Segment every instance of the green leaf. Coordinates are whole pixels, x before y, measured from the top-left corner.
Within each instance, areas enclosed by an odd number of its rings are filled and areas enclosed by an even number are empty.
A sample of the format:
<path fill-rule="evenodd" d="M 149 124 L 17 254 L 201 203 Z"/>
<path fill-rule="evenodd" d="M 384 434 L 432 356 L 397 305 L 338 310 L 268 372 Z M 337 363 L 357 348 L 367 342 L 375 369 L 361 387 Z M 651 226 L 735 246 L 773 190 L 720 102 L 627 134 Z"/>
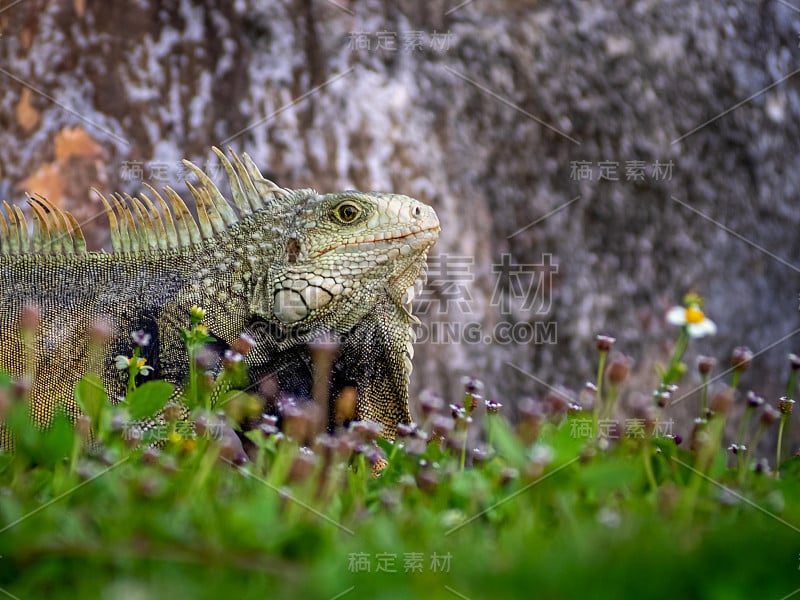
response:
<path fill-rule="evenodd" d="M 38 447 L 36 450 L 38 460 L 45 464 L 52 465 L 57 463 L 69 455 L 73 445 L 73 440 L 75 432 L 69 419 L 60 408 L 54 416 L 50 427 L 41 432 Z"/>
<path fill-rule="evenodd" d="M 579 479 L 590 489 L 597 491 L 604 491 L 617 490 L 636 483 L 641 476 L 638 464 L 627 459 L 622 460 L 618 459 L 605 462 L 596 462 L 579 471 Z"/>
<path fill-rule="evenodd" d="M 493 429 L 493 442 L 498 451 L 501 456 L 505 457 L 509 464 L 516 467 L 521 467 L 527 460 L 525 453 L 525 449 L 521 441 L 510 428 L 506 421 L 502 419 L 495 419 L 492 425 Z"/>
<path fill-rule="evenodd" d="M 174 385 L 164 381 L 150 381 L 145 383 L 137 388 L 127 396 L 126 401 L 130 418 L 135 421 L 154 416 L 159 411 L 163 408 L 170 398 L 174 391 Z"/>
<path fill-rule="evenodd" d="M 75 392 L 75 398 L 82 412 L 91 419 L 93 430 L 98 431 L 104 410 L 109 406 L 109 401 L 104 388 L 102 381 L 98 375 L 94 374 L 87 374 L 78 382 Z"/>

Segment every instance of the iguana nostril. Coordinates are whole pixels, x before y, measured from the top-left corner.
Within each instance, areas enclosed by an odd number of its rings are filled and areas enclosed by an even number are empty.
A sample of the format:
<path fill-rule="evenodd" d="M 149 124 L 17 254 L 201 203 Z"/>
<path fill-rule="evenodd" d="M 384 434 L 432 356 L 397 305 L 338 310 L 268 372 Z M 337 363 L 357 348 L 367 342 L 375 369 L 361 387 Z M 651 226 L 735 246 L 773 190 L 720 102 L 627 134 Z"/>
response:
<path fill-rule="evenodd" d="M 413 215 L 418 218 L 421 217 L 422 213 L 421 207 L 417 206 L 413 208 Z"/>

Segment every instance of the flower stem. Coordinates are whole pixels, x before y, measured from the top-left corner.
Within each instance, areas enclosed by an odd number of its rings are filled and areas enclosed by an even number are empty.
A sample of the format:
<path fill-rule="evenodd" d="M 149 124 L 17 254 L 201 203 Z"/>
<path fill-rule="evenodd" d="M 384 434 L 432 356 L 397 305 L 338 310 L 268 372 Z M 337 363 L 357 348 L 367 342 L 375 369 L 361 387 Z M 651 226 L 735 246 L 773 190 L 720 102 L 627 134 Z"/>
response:
<path fill-rule="evenodd" d="M 737 390 L 741 376 L 741 369 L 734 369 L 732 374 L 731 381 L 731 387 L 734 392 Z"/>
<path fill-rule="evenodd" d="M 469 434 L 469 424 L 467 423 L 465 427 L 464 435 L 464 439 L 461 451 L 460 464 L 460 470 L 463 472 L 465 468 L 466 455 L 466 451 L 468 442 Z"/>
<path fill-rule="evenodd" d="M 701 393 L 701 412 L 699 416 L 704 419 L 708 408 L 708 375 L 704 374 L 701 377 L 702 384 Z"/>
<path fill-rule="evenodd" d="M 787 419 L 787 415 L 781 415 L 779 426 L 777 445 L 776 456 L 775 471 L 776 469 L 776 477 L 779 477 L 780 473 L 780 469 L 782 450 L 782 442 L 783 434 L 785 423 Z"/>
<path fill-rule="evenodd" d="M 787 383 L 786 398 L 794 398 L 795 392 L 797 385 L 797 370 L 792 369 Z"/>
<path fill-rule="evenodd" d="M 747 473 L 747 469 L 751 459 L 757 449 L 761 439 L 765 430 L 765 425 L 760 424 L 744 457 L 743 463 L 740 466 L 739 480 L 741 484 L 745 481 Z"/>
<path fill-rule="evenodd" d="M 603 401 L 603 392 L 602 388 L 604 371 L 606 359 L 608 352 L 606 351 L 600 351 L 600 354 L 596 379 L 596 390 L 595 400 L 593 408 L 593 431 L 596 432 L 600 411 L 600 406 Z"/>
<path fill-rule="evenodd" d="M 743 445 L 745 438 L 749 422 L 753 409 L 749 404 L 745 409 L 742 418 L 742 422 L 740 428 L 738 439 L 738 443 L 740 446 Z"/>
<path fill-rule="evenodd" d="M 646 440 L 644 446 L 642 456 L 643 456 L 645 471 L 649 484 L 654 492 L 657 488 L 657 484 L 652 467 L 651 454 L 651 446 L 649 440 Z"/>
<path fill-rule="evenodd" d="M 725 422 L 724 416 L 716 415 L 709 422 L 707 437 L 703 440 L 697 452 L 696 467 L 691 476 L 687 489 L 684 494 L 683 505 L 684 514 L 687 518 L 693 514 L 702 483 L 714 461 L 714 456 L 719 448 L 724 430 Z"/>
<path fill-rule="evenodd" d="M 677 340 L 668 366 L 661 383 L 665 385 L 678 381 L 683 373 L 681 366 L 681 360 L 687 349 L 689 340 L 688 328 L 684 325 Z"/>
<path fill-rule="evenodd" d="M 608 389 L 608 396 L 605 408 L 605 419 L 613 419 L 614 408 L 618 397 L 618 385 L 611 383 Z"/>
<path fill-rule="evenodd" d="M 128 369 L 127 394 L 131 394 L 136 388 L 135 380 L 139 370 L 139 366 L 138 362 L 141 351 L 140 347 L 134 346 Z"/>

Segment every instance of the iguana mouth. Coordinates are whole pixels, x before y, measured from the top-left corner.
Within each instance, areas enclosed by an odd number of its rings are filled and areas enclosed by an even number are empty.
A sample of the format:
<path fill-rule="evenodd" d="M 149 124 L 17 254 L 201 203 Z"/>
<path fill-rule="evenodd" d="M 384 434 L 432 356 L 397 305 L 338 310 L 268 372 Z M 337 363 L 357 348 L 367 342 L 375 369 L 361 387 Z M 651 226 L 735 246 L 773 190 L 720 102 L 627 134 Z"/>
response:
<path fill-rule="evenodd" d="M 420 237 L 430 238 L 431 236 L 422 234 L 429 234 L 438 233 L 442 230 L 439 225 L 423 229 L 396 236 L 386 237 L 380 239 L 376 239 L 360 241 L 332 246 L 312 256 L 312 258 L 317 258 L 331 252 L 341 248 L 353 248 L 368 245 L 374 245 L 385 244 L 395 241 L 419 236 Z"/>

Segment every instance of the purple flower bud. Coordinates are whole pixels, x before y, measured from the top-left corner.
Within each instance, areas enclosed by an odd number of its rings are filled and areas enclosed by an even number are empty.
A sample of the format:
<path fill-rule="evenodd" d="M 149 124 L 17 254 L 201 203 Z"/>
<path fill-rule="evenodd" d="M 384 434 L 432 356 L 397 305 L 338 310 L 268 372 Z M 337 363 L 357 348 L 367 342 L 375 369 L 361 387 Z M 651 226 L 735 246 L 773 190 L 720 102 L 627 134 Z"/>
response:
<path fill-rule="evenodd" d="M 134 344 L 139 347 L 143 348 L 149 345 L 151 341 L 151 335 L 143 330 L 139 330 L 131 332 L 131 338 Z"/>
<path fill-rule="evenodd" d="M 763 426 L 769 426 L 771 425 L 780 419 L 781 413 L 775 408 L 768 404 L 766 404 L 760 417 L 760 421 Z"/>
<path fill-rule="evenodd" d="M 600 334 L 596 336 L 596 343 L 598 351 L 605 353 L 609 352 L 613 346 L 616 340 L 614 337 L 609 336 Z"/>
<path fill-rule="evenodd" d="M 476 394 L 480 394 L 484 389 L 484 385 L 482 381 L 476 378 L 470 376 L 462 377 L 461 381 L 464 386 L 466 393 L 472 395 Z"/>
<path fill-rule="evenodd" d="M 753 352 L 748 347 L 742 346 L 738 346 L 733 349 L 731 357 L 731 368 L 740 372 L 746 371 L 751 365 L 753 358 Z"/>
<path fill-rule="evenodd" d="M 764 404 L 764 399 L 753 391 L 751 390 L 746 393 L 746 397 L 747 405 L 751 408 L 756 408 Z"/>
<path fill-rule="evenodd" d="M 499 402 L 487 399 L 485 402 L 485 406 L 487 413 L 495 415 L 495 414 L 499 414 L 500 410 L 503 405 Z"/>
<path fill-rule="evenodd" d="M 708 356 L 700 355 L 697 360 L 697 364 L 699 373 L 704 376 L 708 375 L 713 369 L 717 362 L 715 358 Z"/>
<path fill-rule="evenodd" d="M 793 406 L 795 401 L 786 397 L 782 397 L 777 403 L 777 407 L 781 414 L 787 416 L 791 415 L 793 410 Z"/>

